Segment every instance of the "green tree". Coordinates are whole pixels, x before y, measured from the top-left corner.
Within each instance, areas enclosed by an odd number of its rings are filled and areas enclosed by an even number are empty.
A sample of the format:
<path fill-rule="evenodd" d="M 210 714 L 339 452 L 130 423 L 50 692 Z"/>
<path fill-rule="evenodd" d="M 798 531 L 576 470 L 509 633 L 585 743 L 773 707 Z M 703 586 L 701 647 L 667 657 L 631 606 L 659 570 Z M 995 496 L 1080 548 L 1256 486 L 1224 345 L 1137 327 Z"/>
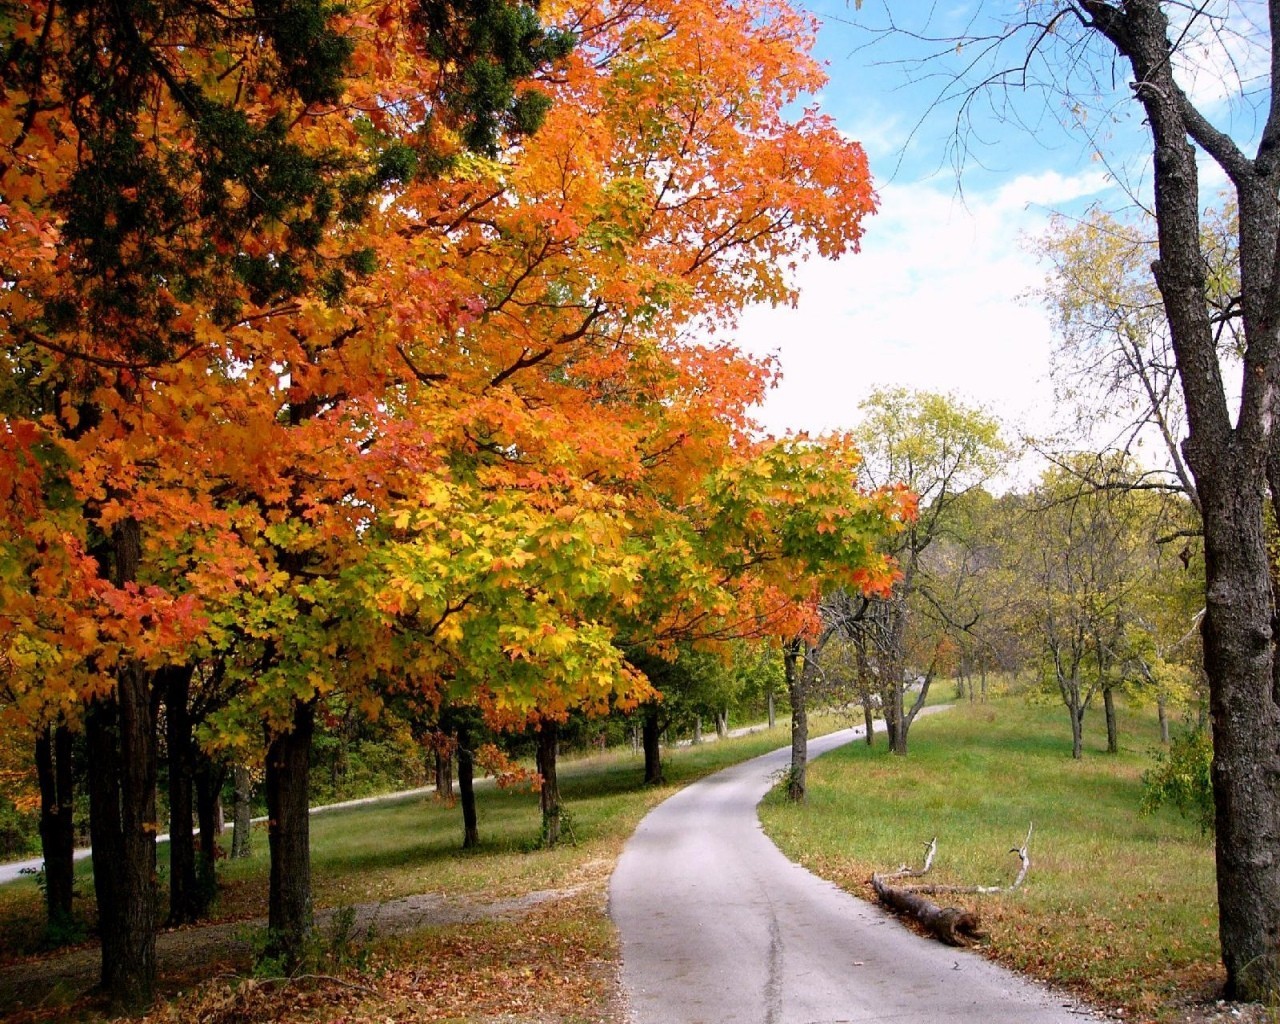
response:
<path fill-rule="evenodd" d="M 948 537 L 959 541 L 958 529 L 964 520 L 956 514 L 963 497 L 984 484 L 1001 467 L 1009 452 L 996 419 L 947 395 L 896 389 L 876 391 L 862 405 L 863 417 L 854 435 L 864 455 L 863 477 L 872 484 L 900 483 L 919 497 L 919 517 L 892 540 L 890 551 L 901 572 L 891 594 L 847 609 L 844 617 L 848 630 L 861 632 L 879 684 L 890 747 L 897 754 L 906 754 L 909 728 L 927 698 L 937 659 L 927 652 L 920 664 L 908 665 L 908 653 L 921 622 L 918 606 L 922 603 L 951 626 L 962 627 L 973 616 L 964 599 L 952 602 L 938 563 L 932 566 L 925 552 Z M 907 707 L 905 694 L 916 687 L 915 700 Z"/>

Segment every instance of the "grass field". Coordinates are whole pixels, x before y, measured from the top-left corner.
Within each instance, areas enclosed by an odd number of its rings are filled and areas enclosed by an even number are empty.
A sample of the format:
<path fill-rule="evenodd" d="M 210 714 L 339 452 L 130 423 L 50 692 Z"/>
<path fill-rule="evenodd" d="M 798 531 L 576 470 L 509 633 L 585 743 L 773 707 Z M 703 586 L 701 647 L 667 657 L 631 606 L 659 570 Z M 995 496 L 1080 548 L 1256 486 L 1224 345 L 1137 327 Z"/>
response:
<path fill-rule="evenodd" d="M 869 874 L 919 860 L 926 842 L 937 835 L 936 882 L 1007 884 L 1018 868 L 1012 853 L 1034 821 L 1029 879 L 1017 893 L 971 898 L 990 934 L 987 951 L 1002 962 L 1073 990 L 1130 1020 L 1174 1021 L 1180 1002 L 1206 998 L 1219 983 L 1211 842 L 1174 813 L 1139 817 L 1140 777 L 1158 740 L 1153 713 L 1123 711 L 1120 755 L 1105 755 L 1100 720 L 1090 718 L 1085 760 L 1072 762 L 1064 711 L 1007 697 L 985 705 L 962 704 L 914 724 L 908 758 L 888 756 L 882 736 L 872 750 L 855 743 L 811 764 L 808 805 L 795 808 L 771 796 L 761 809 L 768 831 L 791 857 L 853 891 L 869 896 Z M 296 1020 L 533 1021 L 563 1024 L 620 1024 L 626 1017 L 613 999 L 618 945 L 602 898 L 616 855 L 646 810 L 688 781 L 788 742 L 786 725 L 770 733 L 664 752 L 668 786 L 643 788 L 641 759 L 627 751 L 563 763 L 560 778 L 576 842 L 551 851 L 536 849 L 541 823 L 535 794 L 486 788 L 478 792 L 482 847 L 462 852 L 460 812 L 424 796 L 328 813 L 313 818 L 313 866 L 316 907 L 339 907 L 422 892 L 494 900 L 555 888 L 570 894 L 516 919 L 434 929 L 368 943 L 358 959 L 331 968 L 345 979 L 306 994 L 295 988 L 217 986 L 160 1007 L 153 1020 Z M 261 918 L 266 896 L 266 834 L 257 834 L 252 859 L 224 864 L 219 919 Z M 39 894 L 33 881 L 0 886 L 0 956 L 9 958 L 29 949 L 39 931 Z M 93 892 L 86 865 L 82 865 L 82 892 Z"/>
<path fill-rule="evenodd" d="M 848 889 L 871 898 L 869 876 L 907 861 L 918 867 L 929 839 L 939 839 L 933 881 L 954 884 L 1007 885 L 1015 877 L 1019 860 L 1009 849 L 1020 846 L 1032 822 L 1031 869 L 1022 889 L 1008 894 L 957 897 L 946 901 L 977 909 L 990 936 L 986 949 L 999 961 L 1080 993 L 1101 1008 L 1124 1009 L 1128 1018 L 1176 1019 L 1175 1005 L 1185 997 L 1203 998 L 1219 983 L 1212 843 L 1174 813 L 1139 817 L 1141 775 L 1158 740 L 1153 712 L 1121 712 L 1121 753 L 1107 756 L 1100 714 L 1088 720 L 1084 760 L 1072 762 L 1066 712 L 1008 697 L 984 706 L 962 703 L 946 713 L 917 720 L 906 759 L 888 755 L 882 737 L 873 750 L 856 743 L 825 756 L 810 768 L 808 805 L 796 808 L 771 795 L 761 812 L 768 832 L 789 856 Z"/>

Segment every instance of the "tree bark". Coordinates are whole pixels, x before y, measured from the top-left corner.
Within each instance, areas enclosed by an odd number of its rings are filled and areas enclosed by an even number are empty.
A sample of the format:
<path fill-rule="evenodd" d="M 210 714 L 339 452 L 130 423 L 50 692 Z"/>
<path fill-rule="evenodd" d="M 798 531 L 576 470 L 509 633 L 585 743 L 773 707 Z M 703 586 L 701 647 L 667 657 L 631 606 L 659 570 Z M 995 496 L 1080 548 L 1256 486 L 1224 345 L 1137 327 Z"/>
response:
<path fill-rule="evenodd" d="M 435 799 L 451 807 L 454 803 L 453 780 L 453 761 L 452 754 L 442 749 L 436 749 L 434 763 L 435 789 Z"/>
<path fill-rule="evenodd" d="M 958 907 L 943 907 L 910 890 L 891 886 L 878 875 L 872 875 L 872 886 L 881 902 L 887 906 L 916 920 L 933 935 L 949 945 L 960 947 L 970 946 L 985 937 L 976 914 Z"/>
<path fill-rule="evenodd" d="M 101 982 L 113 1011 L 132 1012 L 148 1006 L 154 998 L 156 907 L 156 850 L 157 706 L 153 700 L 152 673 L 136 660 L 126 659 L 116 667 L 114 692 L 92 702 L 86 714 L 91 836 L 95 890 L 98 905 L 102 963 Z M 113 528 L 105 561 L 112 583 L 119 588 L 137 579 L 141 555 L 141 534 L 138 522 L 128 517 Z"/>
<path fill-rule="evenodd" d="M 661 729 L 658 706 L 650 703 L 645 709 L 642 727 L 642 742 L 644 754 L 644 784 L 659 785 L 664 781 L 662 772 L 660 743 Z"/>
<path fill-rule="evenodd" d="M 168 923 L 172 926 L 193 922 L 201 915 L 196 873 L 194 828 L 192 724 L 189 708 L 190 687 L 193 666 L 167 666 L 157 674 L 156 684 L 164 698 L 169 777 L 169 849 L 170 883 Z"/>
<path fill-rule="evenodd" d="M 464 828 L 463 849 L 473 849 L 479 846 L 478 820 L 474 789 L 474 755 L 472 750 L 470 733 L 465 724 L 459 724 L 457 732 L 457 753 L 459 792 Z"/>
<path fill-rule="evenodd" d="M 1170 742 L 1170 733 L 1167 709 L 1167 699 L 1164 692 L 1157 693 L 1157 705 L 1160 736 L 1160 743 L 1165 746 L 1168 746 Z"/>
<path fill-rule="evenodd" d="M 1280 506 L 1280 435 L 1275 430 L 1280 354 L 1280 286 L 1275 273 L 1280 220 L 1276 197 L 1280 181 L 1280 107 L 1272 103 L 1254 160 L 1246 157 L 1233 140 L 1208 124 L 1176 81 L 1168 17 L 1157 0 L 1130 0 L 1122 5 L 1082 0 L 1092 28 L 1106 36 L 1133 66 L 1135 99 L 1143 106 L 1153 143 L 1155 199 L 1159 257 L 1152 269 L 1163 300 L 1190 428 L 1183 449 L 1200 502 L 1205 538 L 1206 606 L 1202 627 L 1214 741 L 1213 777 L 1220 937 L 1229 999 L 1274 1000 L 1280 991 L 1280 762 L 1280 665 L 1262 514 L 1269 477 L 1273 503 Z M 1217 339 L 1206 300 L 1206 270 L 1200 244 L 1200 189 L 1193 141 L 1217 161 L 1234 185 L 1239 206 L 1240 302 L 1246 347 L 1240 401 L 1234 424 L 1217 352 Z M 1269 3 L 1272 32 L 1280 21 L 1280 3 Z"/>
<path fill-rule="evenodd" d="M 237 764 L 233 768 L 234 788 L 233 835 L 231 856 L 234 860 L 248 858 L 251 854 L 252 805 L 252 784 L 251 773 L 245 765 Z"/>
<path fill-rule="evenodd" d="M 807 711 L 807 687 L 810 646 L 803 637 L 797 637 L 788 642 L 784 652 L 784 671 L 792 712 L 791 737 L 791 760 L 787 783 L 787 798 L 794 802 L 802 802 L 806 799 L 807 779 L 807 742 L 808 734 Z"/>
<path fill-rule="evenodd" d="M 65 936 L 72 921 L 72 909 L 74 890 L 74 847 L 72 741 L 70 730 L 63 724 L 44 728 L 37 738 L 35 756 L 41 799 L 41 807 L 39 829 L 42 849 L 46 911 L 46 933 L 51 938 Z"/>
<path fill-rule="evenodd" d="M 561 831 L 561 800 L 558 786 L 557 769 L 558 725 L 555 721 L 543 721 L 538 727 L 536 765 L 541 778 L 540 801 L 543 824 L 543 842 L 548 847 L 553 847 L 559 842 Z"/>
<path fill-rule="evenodd" d="M 1111 686 L 1103 686 L 1103 698 L 1107 737 L 1107 753 L 1116 755 L 1119 751 L 1118 736 L 1118 730 L 1113 690 Z"/>
<path fill-rule="evenodd" d="M 197 896 L 196 908 L 198 916 L 203 917 L 207 914 L 217 893 L 217 862 L 221 853 L 218 841 L 224 828 L 221 793 L 227 772 L 226 762 L 216 761 L 197 750 L 195 759 L 195 781 L 197 821 L 199 828 L 198 856 L 196 862 Z"/>
<path fill-rule="evenodd" d="M 775 695 L 772 682 L 770 683 L 767 695 L 767 718 L 768 728 L 771 730 L 776 727 L 776 718 Z"/>
<path fill-rule="evenodd" d="M 858 679 L 858 690 L 863 712 L 865 733 L 864 740 L 868 747 L 874 746 L 874 710 L 872 703 L 871 671 L 867 648 L 867 637 L 864 630 L 858 629 L 853 633 Z"/>
<path fill-rule="evenodd" d="M 268 919 L 269 938 L 267 955 L 279 960 L 286 971 L 291 972 L 303 963 L 313 924 L 313 908 L 310 878 L 309 823 L 309 759 L 314 729 L 315 701 L 295 702 L 291 731 L 269 738 L 266 760 L 266 794 L 269 822 L 270 869 Z"/>

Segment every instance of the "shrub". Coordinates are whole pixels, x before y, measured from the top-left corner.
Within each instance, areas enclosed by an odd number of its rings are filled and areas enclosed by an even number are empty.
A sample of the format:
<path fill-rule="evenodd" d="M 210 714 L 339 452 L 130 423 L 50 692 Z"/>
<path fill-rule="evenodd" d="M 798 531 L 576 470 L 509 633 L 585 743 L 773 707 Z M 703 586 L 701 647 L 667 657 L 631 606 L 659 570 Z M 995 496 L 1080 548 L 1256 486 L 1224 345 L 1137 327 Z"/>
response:
<path fill-rule="evenodd" d="M 1143 792 L 1140 808 L 1142 814 L 1151 814 L 1166 804 L 1176 807 L 1182 815 L 1196 821 L 1205 835 L 1214 831 L 1214 802 L 1210 769 L 1212 760 L 1212 741 L 1204 729 L 1184 731 L 1174 737 L 1167 751 L 1156 751 L 1154 765 L 1142 774 Z"/>

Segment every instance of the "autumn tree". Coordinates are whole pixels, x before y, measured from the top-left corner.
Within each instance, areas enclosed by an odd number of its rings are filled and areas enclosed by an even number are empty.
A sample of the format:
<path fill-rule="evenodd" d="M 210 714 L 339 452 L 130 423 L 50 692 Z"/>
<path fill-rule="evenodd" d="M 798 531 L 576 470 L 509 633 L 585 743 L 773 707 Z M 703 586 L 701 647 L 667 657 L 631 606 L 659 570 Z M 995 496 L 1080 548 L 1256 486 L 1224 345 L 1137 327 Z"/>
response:
<path fill-rule="evenodd" d="M 181 581 L 181 567 L 209 554 L 200 546 L 230 524 L 212 451 L 191 444 L 209 415 L 199 388 L 236 382 L 241 393 L 261 379 L 233 334 L 299 312 L 298 300 L 333 298 L 369 266 L 362 249 L 330 241 L 332 225 L 354 224 L 388 182 L 411 171 L 406 151 L 358 137 L 359 122 L 335 113 L 326 123 L 345 138 L 316 129 L 340 97 L 360 39 L 373 43 L 373 18 L 359 24 L 333 7 L 301 0 L 265 8 L 234 4 L 176 10 L 148 4 L 31 5 L 3 21 L 3 175 L 6 201 L 3 317 L 6 325 L 4 499 L 12 532 L 7 542 L 6 635 L 54 635 L 72 662 L 59 678 L 85 694 L 95 878 L 103 941 L 103 985 L 117 1006 L 147 1003 L 154 972 L 154 798 L 156 759 L 153 672 L 183 662 L 199 629 L 192 580 Z M 425 28 L 434 46 L 454 32 L 491 68 L 488 92 L 466 78 L 437 83 L 438 110 L 456 109 L 459 128 L 482 142 L 501 129 L 533 126 L 535 110 L 504 86 L 565 46 L 539 34 L 531 10 L 503 8 L 506 30 L 468 38 L 473 15 L 439 8 L 443 23 Z M 68 567 L 57 589 L 41 583 L 59 557 Z"/>
<path fill-rule="evenodd" d="M 311 923 L 307 799 L 310 743 L 323 702 L 336 693 L 371 716 L 404 687 L 426 702 L 465 699 L 498 728 L 631 702 L 650 691 L 619 647 L 643 623 L 646 643 L 778 632 L 803 620 L 813 574 L 833 566 L 847 586 L 879 586 L 891 570 L 882 543 L 911 507 L 902 491 L 858 491 L 849 446 L 755 442 L 746 413 L 772 373 L 721 342 L 689 342 L 689 329 L 729 326 L 743 304 L 794 296 L 782 259 L 805 247 L 831 257 L 853 249 L 874 203 L 863 153 L 814 110 L 791 114 L 800 95 L 821 85 L 809 21 L 775 4 L 648 3 L 558 8 L 559 30 L 543 32 L 532 9 L 516 5 L 338 8 L 302 1 L 271 7 L 35 6 L 5 26 L 5 379 L 2 469 L 4 640 L 24 657 L 45 705 L 87 706 L 105 985 L 118 1004 L 145 1003 L 153 977 L 156 673 L 216 661 L 236 694 L 201 726 L 202 738 L 239 762 L 264 753 L 272 864 L 268 911 L 274 951 L 290 966 L 301 958 Z"/>

